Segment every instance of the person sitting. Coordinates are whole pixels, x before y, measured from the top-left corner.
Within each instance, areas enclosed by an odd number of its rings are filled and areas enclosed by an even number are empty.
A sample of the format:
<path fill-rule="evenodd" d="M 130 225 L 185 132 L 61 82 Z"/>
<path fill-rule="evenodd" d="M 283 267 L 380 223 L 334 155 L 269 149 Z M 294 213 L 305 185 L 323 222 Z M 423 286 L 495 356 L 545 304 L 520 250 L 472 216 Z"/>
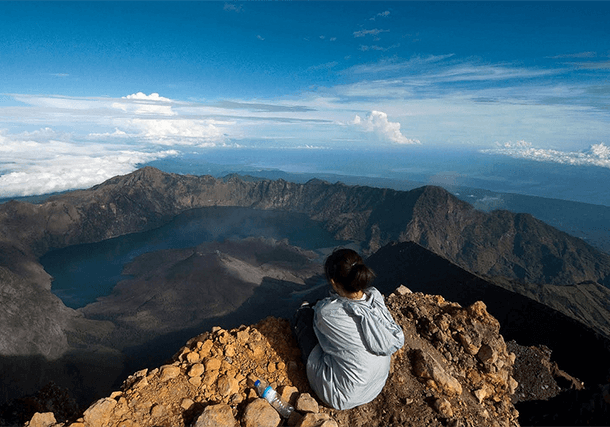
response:
<path fill-rule="evenodd" d="M 366 266 L 358 253 L 350 249 L 337 249 L 325 261 L 325 275 L 332 288 L 329 297 L 319 300 L 313 308 L 305 304 L 296 313 L 293 329 L 302 352 L 310 386 L 323 402 L 336 409 L 349 409 L 372 401 L 382 390 L 389 374 L 391 355 L 404 345 L 404 335 L 400 326 L 396 324 L 385 304 L 383 297 L 378 290 L 370 285 L 376 275 Z"/>

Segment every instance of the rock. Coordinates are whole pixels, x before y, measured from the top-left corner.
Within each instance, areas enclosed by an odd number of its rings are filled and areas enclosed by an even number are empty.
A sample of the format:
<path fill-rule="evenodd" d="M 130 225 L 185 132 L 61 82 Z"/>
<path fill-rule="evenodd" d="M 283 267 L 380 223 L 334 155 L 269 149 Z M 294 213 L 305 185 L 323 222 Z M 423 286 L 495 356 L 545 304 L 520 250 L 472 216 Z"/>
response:
<path fill-rule="evenodd" d="M 488 392 L 486 388 L 481 388 L 474 391 L 474 394 L 477 399 L 479 403 L 482 403 L 485 398 L 488 397 Z"/>
<path fill-rule="evenodd" d="M 235 354 L 235 347 L 232 345 L 227 345 L 224 350 L 224 355 L 227 357 L 233 357 Z"/>
<path fill-rule="evenodd" d="M 324 423 L 331 420 L 330 416 L 325 413 L 306 413 L 300 420 L 296 425 L 296 427 L 320 427 Z"/>
<path fill-rule="evenodd" d="M 449 375 L 434 357 L 420 349 L 418 349 L 413 351 L 413 367 L 415 375 L 420 378 L 433 380 L 438 386 L 442 390 L 449 395 L 460 395 L 462 392 L 462 386 L 453 376 Z"/>
<path fill-rule="evenodd" d="M 199 349 L 200 358 L 208 357 L 213 346 L 213 341 L 209 340 L 205 340 L 207 341 L 204 341 Z"/>
<path fill-rule="evenodd" d="M 55 415 L 51 412 L 42 413 L 36 412 L 33 416 L 29 422 L 26 422 L 25 427 L 52 427 L 56 422 Z"/>
<path fill-rule="evenodd" d="M 447 399 L 443 398 L 438 398 L 440 399 L 436 399 L 434 403 L 434 407 L 439 414 L 443 417 L 446 418 L 451 418 L 453 415 L 453 410 L 450 403 Z"/>
<path fill-rule="evenodd" d="M 481 347 L 480 342 L 478 345 L 472 341 L 472 340 L 469 335 L 463 332 L 458 332 L 457 337 L 466 352 L 471 355 L 476 355 Z"/>
<path fill-rule="evenodd" d="M 230 377 L 226 375 L 223 375 L 218 378 L 217 385 L 218 391 L 223 397 L 227 397 L 233 395 L 238 391 L 239 387 L 238 381 L 234 378 Z"/>
<path fill-rule="evenodd" d="M 492 347 L 488 344 L 483 344 L 477 353 L 477 357 L 482 363 L 487 364 L 492 364 L 496 363 L 498 357 L 497 354 Z"/>
<path fill-rule="evenodd" d="M 285 386 L 281 388 L 280 395 L 282 399 L 283 400 L 294 406 L 296 402 L 296 400 L 299 395 L 299 393 L 297 388 L 292 386 Z"/>
<path fill-rule="evenodd" d="M 193 427 L 237 427 L 238 425 L 237 421 L 234 417 L 231 407 L 226 404 L 217 404 L 213 405 L 210 405 L 205 408 L 203 412 L 197 419 Z"/>
<path fill-rule="evenodd" d="M 257 398 L 247 405 L 244 411 L 241 421 L 243 427 L 278 427 L 280 424 L 281 418 L 277 411 L 265 400 L 261 398 Z"/>
<path fill-rule="evenodd" d="M 206 372 L 202 381 L 202 383 L 209 387 L 210 386 L 215 383 L 220 374 L 218 370 L 207 371 L 206 369 Z"/>
<path fill-rule="evenodd" d="M 150 413 L 152 418 L 157 418 L 161 417 L 166 414 L 166 409 L 165 405 L 159 404 L 157 404 L 152 406 Z"/>
<path fill-rule="evenodd" d="M 177 366 L 169 365 L 165 365 L 161 367 L 160 376 L 160 380 L 163 381 L 167 381 L 176 377 L 180 374 L 180 368 Z"/>
<path fill-rule="evenodd" d="M 509 377 L 508 381 L 509 391 L 510 394 L 514 394 L 519 384 L 513 377 Z"/>
<path fill-rule="evenodd" d="M 183 399 L 180 405 L 182 409 L 187 410 L 188 410 L 192 407 L 194 403 L 193 400 L 189 399 L 190 398 L 186 398 L 184 399 Z"/>
<path fill-rule="evenodd" d="M 295 409 L 301 412 L 319 413 L 319 406 L 316 400 L 308 393 L 301 393 L 297 399 L 295 405 Z"/>
<path fill-rule="evenodd" d="M 204 366 L 200 363 L 196 363 L 191 366 L 191 367 L 188 372 L 188 376 L 192 378 L 193 377 L 200 377 L 204 372 L 205 371 Z"/>
<path fill-rule="evenodd" d="M 186 355 L 186 360 L 191 364 L 197 363 L 200 359 L 200 357 L 199 353 L 195 352 L 191 352 Z"/>
<path fill-rule="evenodd" d="M 405 295 L 412 292 L 410 289 L 405 286 L 401 284 L 398 288 L 396 288 L 395 292 L 400 295 Z"/>
<path fill-rule="evenodd" d="M 108 426 L 114 409 L 117 403 L 116 400 L 108 398 L 102 398 L 96 402 L 85 411 L 83 415 L 85 425 L 89 427 L 106 427 Z"/>
<path fill-rule="evenodd" d="M 205 370 L 207 371 L 211 371 L 218 370 L 221 368 L 222 362 L 220 359 L 212 358 L 206 358 L 204 362 Z"/>

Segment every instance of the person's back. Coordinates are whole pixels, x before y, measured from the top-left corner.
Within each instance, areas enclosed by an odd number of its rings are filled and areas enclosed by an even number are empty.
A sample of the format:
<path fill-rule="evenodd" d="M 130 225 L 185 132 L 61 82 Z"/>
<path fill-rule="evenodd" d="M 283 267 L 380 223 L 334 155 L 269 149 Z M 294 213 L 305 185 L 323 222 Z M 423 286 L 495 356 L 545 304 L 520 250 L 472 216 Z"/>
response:
<path fill-rule="evenodd" d="M 310 385 L 320 399 L 336 409 L 348 409 L 372 401 L 381 391 L 389 375 L 391 355 L 403 345 L 404 337 L 401 328 L 395 324 L 384 304 L 382 295 L 374 288 L 367 288 L 364 300 L 350 300 L 337 294 L 319 302 L 315 307 L 314 328 L 319 341 L 319 346 L 315 347 L 308 359 L 307 372 Z"/>
<path fill-rule="evenodd" d="M 384 303 L 382 295 L 373 287 L 368 287 L 374 277 L 374 273 L 363 264 L 362 259 L 356 252 L 346 249 L 336 250 L 327 260 L 325 267 L 327 278 L 333 289 L 331 296 L 320 301 L 314 306 L 313 326 L 318 342 L 306 358 L 308 379 L 312 388 L 321 400 L 337 409 L 348 409 L 371 401 L 380 393 L 387 379 L 390 368 L 391 355 L 404 345 L 404 336 L 402 330 L 394 321 Z"/>

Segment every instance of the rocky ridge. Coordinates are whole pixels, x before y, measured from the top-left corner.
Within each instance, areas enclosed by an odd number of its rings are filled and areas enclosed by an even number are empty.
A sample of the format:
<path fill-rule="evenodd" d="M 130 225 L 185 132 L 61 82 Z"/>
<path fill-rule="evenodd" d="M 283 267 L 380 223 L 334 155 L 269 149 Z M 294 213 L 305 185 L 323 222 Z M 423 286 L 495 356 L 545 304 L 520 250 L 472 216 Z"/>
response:
<path fill-rule="evenodd" d="M 350 410 L 340 411 L 327 407 L 317 400 L 309 388 L 298 350 L 286 319 L 268 318 L 255 325 L 228 330 L 215 328 L 189 340 L 168 363 L 153 369 L 144 369 L 128 377 L 120 390 L 94 403 L 74 420 L 57 420 L 52 413 L 38 413 L 25 425 L 31 427 L 191 426 L 242 427 L 289 425 L 304 427 L 325 426 L 367 427 L 382 426 L 518 426 L 518 415 L 511 400 L 518 386 L 513 377 L 514 354 L 510 353 L 499 331 L 499 322 L 489 314 L 481 301 L 466 307 L 446 301 L 442 297 L 411 292 L 403 286 L 386 298 L 388 308 L 405 332 L 405 346 L 394 355 L 390 376 L 382 393 L 372 402 Z M 282 420 L 266 401 L 257 397 L 252 385 L 253 378 L 265 378 L 297 409 L 290 419 Z"/>
<path fill-rule="evenodd" d="M 610 284 L 610 257 L 580 240 L 557 230 L 526 214 L 514 214 L 507 211 L 481 212 L 441 188 L 428 186 L 410 191 L 402 191 L 329 183 L 318 180 L 297 184 L 284 181 L 248 180 L 233 176 L 224 179 L 167 174 L 149 166 L 128 175 L 116 177 L 88 190 L 76 191 L 52 197 L 40 205 L 13 201 L 0 205 L 0 284 L 4 306 L 14 308 L 0 311 L 0 321 L 7 326 L 2 333 L 0 354 L 8 356 L 41 355 L 54 360 L 69 350 L 65 331 L 82 329 L 83 319 L 80 314 L 65 307 L 58 298 L 50 294 L 51 279 L 38 262 L 39 257 L 51 249 L 98 241 L 158 227 L 185 210 L 211 206 L 239 206 L 257 209 L 274 209 L 303 213 L 320 222 L 339 239 L 358 241 L 364 253 L 372 253 L 391 241 L 413 241 L 474 273 L 520 280 L 528 286 L 513 288 L 518 292 L 536 292 L 540 284 L 581 287 L 580 283 L 596 283 L 607 288 Z M 594 322 L 610 324 L 609 308 L 594 302 L 595 294 L 586 290 L 574 293 L 582 302 L 578 311 L 568 306 L 562 293 L 548 293 L 538 299 L 589 325 L 591 318 L 585 309 L 590 302 L 601 309 Z M 24 323 L 15 313 L 25 317 L 25 323 L 37 325 L 37 337 L 23 333 Z M 87 328 L 105 328 L 88 322 Z"/>

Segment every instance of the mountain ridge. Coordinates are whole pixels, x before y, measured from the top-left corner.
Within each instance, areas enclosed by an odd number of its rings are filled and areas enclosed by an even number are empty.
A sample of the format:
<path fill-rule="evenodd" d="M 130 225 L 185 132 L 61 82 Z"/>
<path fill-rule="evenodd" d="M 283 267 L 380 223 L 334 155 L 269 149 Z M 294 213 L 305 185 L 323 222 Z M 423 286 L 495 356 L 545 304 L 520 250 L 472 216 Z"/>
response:
<path fill-rule="evenodd" d="M 303 213 L 320 222 L 340 240 L 356 240 L 364 253 L 371 255 L 392 241 L 414 241 L 467 270 L 482 276 L 495 277 L 501 275 L 522 280 L 526 292 L 536 292 L 541 282 L 557 286 L 571 285 L 588 281 L 606 285 L 610 270 L 610 257 L 579 240 L 542 223 L 531 216 L 499 211 L 485 214 L 438 187 L 426 186 L 408 192 L 342 184 L 313 180 L 305 184 L 295 184 L 287 181 L 247 180 L 233 175 L 225 179 L 167 174 L 152 168 L 144 168 L 131 174 L 115 177 L 89 190 L 81 190 L 52 197 L 39 206 L 16 201 L 0 205 L 0 297 L 17 309 L 0 309 L 0 318 L 5 326 L 0 351 L 3 356 L 43 355 L 56 360 L 73 349 L 74 331 L 78 331 L 75 344 L 83 343 L 89 338 L 79 336 L 86 327 L 108 334 L 109 323 L 88 319 L 79 311 L 66 308 L 50 291 L 51 280 L 37 260 L 47 250 L 81 243 L 87 243 L 158 227 L 185 210 L 209 206 L 239 206 L 257 209 L 275 209 Z M 21 318 L 29 319 L 38 329 L 33 336 Z M 35 295 L 32 299 L 38 303 L 38 311 L 31 310 L 31 300 L 24 300 L 23 295 Z M 113 353 L 109 348 L 95 347 L 102 351 Z M 52 343 L 56 346 L 50 351 L 47 343 Z M 553 302 L 563 303 L 560 297 Z"/>

